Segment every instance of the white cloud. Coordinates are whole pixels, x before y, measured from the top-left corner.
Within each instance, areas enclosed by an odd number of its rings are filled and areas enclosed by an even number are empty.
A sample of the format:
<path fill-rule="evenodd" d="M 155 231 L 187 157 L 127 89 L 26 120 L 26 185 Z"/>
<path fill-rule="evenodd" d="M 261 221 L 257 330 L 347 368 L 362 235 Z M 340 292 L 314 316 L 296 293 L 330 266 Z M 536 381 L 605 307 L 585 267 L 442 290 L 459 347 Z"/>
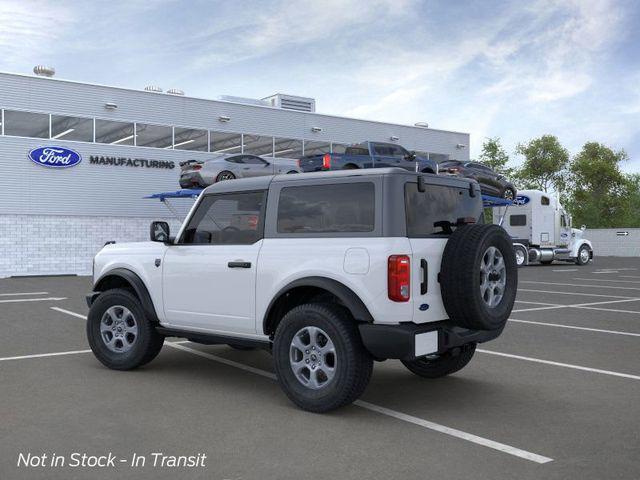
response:
<path fill-rule="evenodd" d="M 56 3 L 44 1 L 0 0 L 0 61 L 4 69 L 8 70 L 23 67 L 25 59 L 47 58 L 56 50 L 55 43 L 62 37 L 73 20 L 73 15 L 71 11 Z"/>

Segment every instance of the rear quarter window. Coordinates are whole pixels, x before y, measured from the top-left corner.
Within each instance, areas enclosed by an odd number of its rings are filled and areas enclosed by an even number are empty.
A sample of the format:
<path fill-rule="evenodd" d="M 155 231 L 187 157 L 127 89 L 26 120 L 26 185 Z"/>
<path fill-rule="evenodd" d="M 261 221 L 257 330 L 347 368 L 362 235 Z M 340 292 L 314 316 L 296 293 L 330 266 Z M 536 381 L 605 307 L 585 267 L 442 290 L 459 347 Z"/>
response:
<path fill-rule="evenodd" d="M 446 225 L 455 225 L 458 219 L 472 217 L 478 221 L 482 214 L 482 204 L 479 197 L 470 197 L 467 189 L 440 185 L 426 184 L 426 192 L 418 192 L 417 183 L 405 183 L 405 204 L 407 237 L 425 237 L 446 234 L 447 230 Z"/>
<path fill-rule="evenodd" d="M 517 214 L 519 215 L 511 215 L 509 221 L 510 226 L 526 226 L 526 215 L 522 214 Z"/>
<path fill-rule="evenodd" d="M 375 185 L 369 181 L 360 183 L 349 183 L 286 187 L 281 190 L 278 204 L 277 217 L 277 232 L 298 234 L 360 232 L 373 232 L 375 224 Z"/>

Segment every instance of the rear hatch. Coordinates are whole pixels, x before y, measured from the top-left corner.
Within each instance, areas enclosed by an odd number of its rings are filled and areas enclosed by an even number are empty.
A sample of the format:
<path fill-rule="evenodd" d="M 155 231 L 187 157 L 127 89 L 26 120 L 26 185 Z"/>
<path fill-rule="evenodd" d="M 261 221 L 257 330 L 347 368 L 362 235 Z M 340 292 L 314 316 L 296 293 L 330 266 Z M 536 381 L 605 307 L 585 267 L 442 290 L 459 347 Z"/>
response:
<path fill-rule="evenodd" d="M 417 182 L 406 182 L 404 190 L 407 235 L 409 239 L 412 251 L 411 280 L 411 295 L 414 307 L 413 322 L 420 323 L 440 320 L 448 318 L 442 302 L 438 277 L 441 267 L 442 254 L 450 234 L 457 228 L 467 223 L 475 223 L 480 219 L 483 209 L 479 185 L 472 181 L 441 178 L 435 183 L 425 183 L 423 193 L 418 187 Z M 462 297 L 459 301 L 466 301 Z"/>
<path fill-rule="evenodd" d="M 181 169 L 181 173 L 194 172 L 200 170 L 204 164 L 204 162 L 203 161 L 193 160 L 189 160 L 184 162 L 180 162 L 179 165 Z"/>

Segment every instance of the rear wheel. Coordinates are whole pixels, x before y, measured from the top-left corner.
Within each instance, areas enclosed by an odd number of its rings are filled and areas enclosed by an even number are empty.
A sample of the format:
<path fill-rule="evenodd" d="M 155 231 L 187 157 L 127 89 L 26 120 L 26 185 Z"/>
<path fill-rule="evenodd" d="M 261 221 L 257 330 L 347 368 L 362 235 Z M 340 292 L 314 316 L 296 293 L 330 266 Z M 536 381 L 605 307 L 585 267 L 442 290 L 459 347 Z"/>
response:
<path fill-rule="evenodd" d="M 403 365 L 414 374 L 426 378 L 439 378 L 457 372 L 466 366 L 471 360 L 475 352 L 476 344 L 468 344 L 458 349 L 454 349 L 441 355 L 431 355 L 410 361 L 402 361 Z"/>
<path fill-rule="evenodd" d="M 226 180 L 231 180 L 236 178 L 234 174 L 231 172 L 227 171 L 223 171 L 218 174 L 216 178 L 216 182 L 218 182 Z"/>
<path fill-rule="evenodd" d="M 287 313 L 279 324 L 275 334 L 273 349 L 274 362 L 279 384 L 289 398 L 302 409 L 314 412 L 326 412 L 352 403 L 363 393 L 370 379 L 373 362 L 371 357 L 364 347 L 354 320 L 344 308 L 333 304 L 313 303 L 298 306 Z"/>
<path fill-rule="evenodd" d="M 94 302 L 89 312 L 87 320 L 87 335 L 90 347 L 98 360 L 111 369 L 122 370 L 128 370 L 144 365 L 156 357 L 162 348 L 165 338 L 157 332 L 152 321 L 147 318 L 138 298 L 128 291 L 123 289 L 112 289 L 101 294 Z"/>

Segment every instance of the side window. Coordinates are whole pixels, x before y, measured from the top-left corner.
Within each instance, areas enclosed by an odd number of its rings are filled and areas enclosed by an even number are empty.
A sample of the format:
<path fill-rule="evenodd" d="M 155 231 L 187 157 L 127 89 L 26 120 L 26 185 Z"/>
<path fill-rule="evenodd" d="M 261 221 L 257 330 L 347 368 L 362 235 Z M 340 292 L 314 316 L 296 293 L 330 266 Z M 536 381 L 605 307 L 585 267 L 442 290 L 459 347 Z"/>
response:
<path fill-rule="evenodd" d="M 565 215 L 561 215 L 561 227 L 565 227 L 569 226 L 567 224 L 566 216 Z"/>
<path fill-rule="evenodd" d="M 399 146 L 389 146 L 390 151 L 392 156 L 400 158 L 404 158 L 408 153 L 403 147 Z"/>
<path fill-rule="evenodd" d="M 510 226 L 526 226 L 526 215 L 520 214 L 518 215 L 511 215 L 509 221 Z"/>
<path fill-rule="evenodd" d="M 333 233 L 356 232 L 370 232 L 374 230 L 375 216 L 375 188 L 373 183 L 369 182 L 358 183 L 328 184 L 308 186 L 285 187 L 281 191 L 278 204 L 277 225 L 277 233 Z"/>
<path fill-rule="evenodd" d="M 250 155 L 244 156 L 244 164 L 263 165 L 267 163 L 267 162 L 261 158 L 257 156 Z"/>
<path fill-rule="evenodd" d="M 549 197 L 543 196 L 541 198 L 541 205 L 546 206 L 550 205 L 550 201 Z"/>
<path fill-rule="evenodd" d="M 376 155 L 385 156 L 391 156 L 393 153 L 393 149 L 385 145 L 375 145 L 374 148 Z"/>
<path fill-rule="evenodd" d="M 204 198 L 191 218 L 180 243 L 185 244 L 224 244 L 247 245 L 255 243 L 263 237 L 264 208 L 266 196 L 266 191 L 211 195 Z"/>
<path fill-rule="evenodd" d="M 228 162 L 235 163 L 245 163 L 244 160 L 244 156 L 234 156 L 224 159 Z"/>

